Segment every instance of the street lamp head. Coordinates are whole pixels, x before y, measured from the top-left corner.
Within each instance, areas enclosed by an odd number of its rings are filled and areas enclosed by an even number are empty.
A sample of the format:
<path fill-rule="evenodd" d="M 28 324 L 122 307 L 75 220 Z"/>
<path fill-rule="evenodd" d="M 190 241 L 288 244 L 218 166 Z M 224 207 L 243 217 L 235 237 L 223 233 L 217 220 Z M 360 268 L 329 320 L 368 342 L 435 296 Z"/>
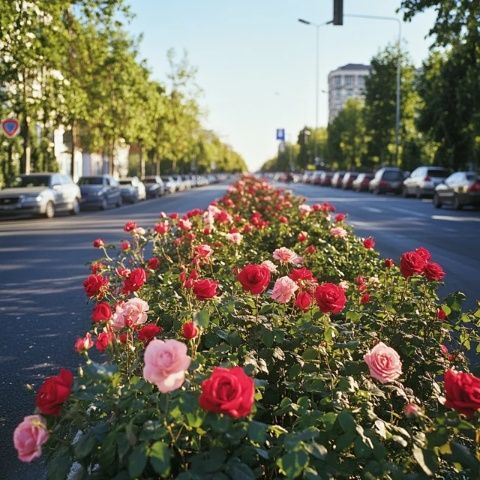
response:
<path fill-rule="evenodd" d="M 304 19 L 298 18 L 298 22 L 308 25 L 311 25 L 311 22 Z"/>

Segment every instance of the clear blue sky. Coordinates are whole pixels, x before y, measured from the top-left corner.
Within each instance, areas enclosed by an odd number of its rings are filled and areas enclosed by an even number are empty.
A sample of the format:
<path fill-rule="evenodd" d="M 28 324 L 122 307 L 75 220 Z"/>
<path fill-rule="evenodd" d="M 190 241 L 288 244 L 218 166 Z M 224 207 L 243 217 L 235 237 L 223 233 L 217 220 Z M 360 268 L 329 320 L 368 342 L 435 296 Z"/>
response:
<path fill-rule="evenodd" d="M 167 68 L 166 51 L 173 46 L 179 54 L 186 49 L 190 63 L 198 68 L 197 82 L 203 90 L 201 102 L 206 111 L 205 124 L 243 155 L 252 171 L 276 153 L 275 129 L 281 127 L 287 130 L 288 139 L 295 141 L 298 131 L 305 125 L 313 126 L 315 119 L 315 29 L 298 23 L 299 17 L 320 23 L 332 19 L 332 0 L 131 0 L 132 10 L 136 16 L 128 27 L 133 34 L 143 33 L 144 38 L 141 44 L 141 56 L 145 58 L 156 79 L 164 81 Z M 369 63 L 370 58 L 387 44 L 397 40 L 397 25 L 393 22 L 345 18 L 343 26 L 325 26 L 320 31 L 320 89 L 327 90 L 327 72 L 347 63 Z M 427 55 L 431 39 L 425 38 L 434 21 L 434 12 L 428 12 L 415 18 L 413 22 L 402 25 L 404 43 L 417 67 Z M 345 13 L 393 16 L 401 0 L 344 0 Z M 320 125 L 327 125 L 327 95 L 320 93 Z"/>

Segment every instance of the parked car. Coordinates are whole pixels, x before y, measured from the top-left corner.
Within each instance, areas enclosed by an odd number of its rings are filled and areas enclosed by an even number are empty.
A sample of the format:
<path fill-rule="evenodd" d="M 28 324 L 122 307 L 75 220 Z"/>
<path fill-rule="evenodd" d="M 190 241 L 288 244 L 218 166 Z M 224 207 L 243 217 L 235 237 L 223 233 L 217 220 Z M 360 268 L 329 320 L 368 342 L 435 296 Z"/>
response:
<path fill-rule="evenodd" d="M 167 193 L 174 193 L 178 190 L 177 185 L 177 183 L 173 176 L 163 176 L 161 177 L 164 183 L 165 187 Z"/>
<path fill-rule="evenodd" d="M 341 187 L 344 189 L 352 189 L 352 185 L 354 180 L 358 177 L 358 173 L 350 171 L 351 172 L 346 172 L 341 182 Z"/>
<path fill-rule="evenodd" d="M 148 198 L 156 198 L 161 196 L 165 194 L 165 186 L 163 181 L 160 176 L 148 176 L 142 179 L 146 189 L 146 193 Z"/>
<path fill-rule="evenodd" d="M 93 207 L 105 210 L 110 206 L 120 207 L 123 204 L 119 185 L 118 181 L 109 175 L 100 175 L 96 176 L 87 176 L 81 177 L 78 181 L 82 196 L 81 201 L 81 207 L 84 208 Z"/>
<path fill-rule="evenodd" d="M 0 191 L 0 214 L 11 214 L 20 213 L 25 214 L 38 215 L 50 218 L 54 217 L 57 211 L 67 211 L 74 216 L 80 212 L 80 205 L 81 193 L 79 188 L 73 181 L 70 176 L 57 173 L 35 173 L 37 174 L 22 175 L 16 178 L 9 187 Z"/>
<path fill-rule="evenodd" d="M 369 182 L 369 191 L 376 194 L 385 193 L 389 193 L 400 194 L 402 191 L 402 185 L 404 177 L 403 171 L 397 168 L 393 167 L 383 167 L 376 172 L 373 179 Z"/>
<path fill-rule="evenodd" d="M 370 173 L 360 173 L 357 177 L 352 183 L 352 188 L 353 190 L 358 192 L 363 191 L 368 191 L 369 189 L 369 185 L 370 181 L 374 178 L 374 175 Z"/>
<path fill-rule="evenodd" d="M 315 171 L 312 173 L 312 177 L 311 175 L 309 184 L 320 185 L 321 179 L 321 178 L 323 171 Z"/>
<path fill-rule="evenodd" d="M 331 186 L 332 176 L 333 178 L 334 173 L 332 172 L 326 172 L 326 171 L 322 173 L 320 180 L 320 185 L 323 186 Z"/>
<path fill-rule="evenodd" d="M 176 187 L 177 191 L 182 191 L 186 190 L 186 185 L 181 175 L 175 175 L 173 177 L 176 183 Z"/>
<path fill-rule="evenodd" d="M 136 203 L 137 201 L 146 200 L 146 189 L 144 184 L 136 177 L 127 177 L 119 180 L 121 194 L 123 202 Z"/>
<path fill-rule="evenodd" d="M 422 166 L 417 168 L 404 180 L 402 193 L 404 197 L 414 195 L 418 198 L 428 195 L 433 195 L 435 191 L 436 186 L 442 182 L 445 178 L 449 176 L 449 172 L 446 168 L 431 166 L 433 167 Z"/>
<path fill-rule="evenodd" d="M 338 171 L 334 173 L 332 178 L 331 181 L 331 186 L 336 188 L 340 188 L 342 185 L 342 181 L 344 174 L 345 176 L 345 171 Z"/>
<path fill-rule="evenodd" d="M 445 204 L 449 204 L 458 210 L 467 205 L 480 206 L 480 174 L 473 171 L 461 171 L 454 173 L 448 177 L 435 188 L 435 192 L 433 198 L 433 204 L 436 208 L 440 208 Z"/>

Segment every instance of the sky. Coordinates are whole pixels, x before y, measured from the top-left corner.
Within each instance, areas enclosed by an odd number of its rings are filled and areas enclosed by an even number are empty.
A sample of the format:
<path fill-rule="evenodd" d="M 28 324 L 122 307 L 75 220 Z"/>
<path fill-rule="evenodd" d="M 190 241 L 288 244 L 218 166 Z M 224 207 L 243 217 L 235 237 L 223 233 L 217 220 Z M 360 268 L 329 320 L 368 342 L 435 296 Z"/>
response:
<path fill-rule="evenodd" d="M 298 17 L 318 23 L 332 20 L 333 0 L 130 0 L 131 8 L 135 16 L 127 28 L 133 35 L 144 34 L 140 47 L 140 56 L 146 59 L 155 79 L 165 82 L 168 69 L 166 51 L 173 47 L 181 57 L 183 51 L 187 51 L 190 64 L 198 68 L 197 81 L 203 92 L 200 101 L 205 113 L 204 123 L 243 156 L 252 171 L 259 169 L 263 162 L 275 155 L 278 146 L 275 136 L 276 128 L 286 128 L 287 139 L 295 143 L 299 129 L 315 125 L 315 28 L 299 23 Z M 348 63 L 369 63 L 370 59 L 388 44 L 396 42 L 398 34 L 397 23 L 390 21 L 370 20 L 345 17 L 343 26 L 328 25 L 320 28 L 319 69 L 320 73 L 319 126 L 327 126 L 328 110 L 327 80 L 328 72 Z M 402 24 L 403 44 L 417 67 L 426 58 L 432 39 L 426 37 L 434 22 L 435 16 L 433 10 L 419 15 L 411 22 Z M 344 0 L 344 13 L 384 16 L 395 16 L 401 0 Z"/>

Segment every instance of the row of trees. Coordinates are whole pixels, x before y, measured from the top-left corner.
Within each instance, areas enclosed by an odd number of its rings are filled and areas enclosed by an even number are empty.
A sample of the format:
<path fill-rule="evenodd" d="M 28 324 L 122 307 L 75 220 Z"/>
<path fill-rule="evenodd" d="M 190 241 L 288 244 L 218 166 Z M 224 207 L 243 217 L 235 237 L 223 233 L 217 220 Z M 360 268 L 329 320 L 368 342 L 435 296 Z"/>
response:
<path fill-rule="evenodd" d="M 231 171 L 246 169 L 243 159 L 212 132 L 202 128 L 202 113 L 197 100 L 199 91 L 195 84 L 195 70 L 189 66 L 185 57 L 178 60 L 172 50 L 168 54 L 170 70 L 166 84 L 153 80 L 145 63 L 138 56 L 138 40 L 125 32 L 124 24 L 131 16 L 124 0 L 0 0 L 0 117 L 14 116 L 21 121 L 21 135 L 13 141 L 3 138 L 0 144 L 0 184 L 19 172 L 57 169 L 53 139 L 54 131 L 61 126 L 66 129 L 71 159 L 71 174 L 74 168 L 74 150 L 102 153 L 110 159 L 109 171 L 114 172 L 113 160 L 116 149 L 123 145 L 135 145 L 138 173 L 166 171 L 207 170 L 213 168 Z"/>
<path fill-rule="evenodd" d="M 348 100 L 344 108 L 326 129 L 315 130 L 305 127 L 299 133 L 297 145 L 287 145 L 284 150 L 264 164 L 263 170 L 276 170 L 314 168 L 313 162 L 315 147 L 323 165 L 333 168 L 354 169 L 373 169 L 381 165 L 397 165 L 409 171 L 419 164 L 439 164 L 453 169 L 477 168 L 480 163 L 480 3 L 466 0 L 405 0 L 400 4 L 406 21 L 427 8 L 436 7 L 437 19 L 430 33 L 433 40 L 431 52 L 420 69 L 416 69 L 406 53 L 395 46 L 389 46 L 371 59 L 371 75 L 366 80 L 365 99 L 353 98 Z M 401 107 L 400 148 L 397 162 L 395 143 L 396 69 L 399 59 L 401 63 Z M 285 153 L 294 151 L 293 160 L 287 158 Z"/>

